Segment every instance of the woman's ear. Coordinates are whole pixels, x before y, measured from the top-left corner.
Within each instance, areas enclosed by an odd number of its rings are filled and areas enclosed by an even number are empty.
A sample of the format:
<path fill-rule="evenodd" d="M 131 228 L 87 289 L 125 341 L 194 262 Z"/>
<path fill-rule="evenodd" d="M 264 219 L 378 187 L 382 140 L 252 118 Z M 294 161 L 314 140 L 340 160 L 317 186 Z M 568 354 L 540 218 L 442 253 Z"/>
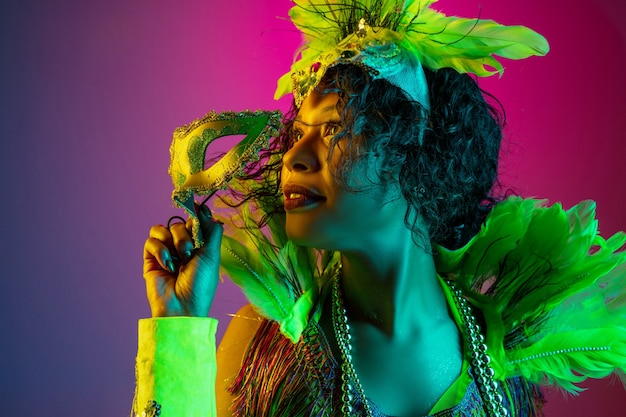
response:
<path fill-rule="evenodd" d="M 385 150 L 381 150 L 378 154 L 378 174 L 381 180 L 387 183 L 392 182 L 399 182 L 400 173 L 405 159 L 402 155 L 398 155 L 392 152 Z"/>

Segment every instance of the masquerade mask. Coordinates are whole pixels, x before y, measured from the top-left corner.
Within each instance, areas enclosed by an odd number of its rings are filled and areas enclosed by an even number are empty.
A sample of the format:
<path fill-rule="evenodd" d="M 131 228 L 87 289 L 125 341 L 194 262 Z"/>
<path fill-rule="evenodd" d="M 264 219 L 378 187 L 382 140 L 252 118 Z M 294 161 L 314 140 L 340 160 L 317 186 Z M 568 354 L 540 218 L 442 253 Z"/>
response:
<path fill-rule="evenodd" d="M 216 191 L 226 188 L 229 181 L 242 175 L 247 163 L 258 160 L 258 152 L 267 145 L 270 138 L 277 135 L 281 125 L 282 112 L 276 111 L 271 112 L 259 111 L 253 112 L 247 111 L 235 113 L 231 112 L 217 113 L 212 111 L 203 118 L 176 129 L 170 149 L 171 162 L 168 172 L 172 179 L 175 188 L 172 194 L 173 205 L 183 208 L 188 213 L 193 222 L 193 235 L 196 247 L 200 247 L 203 243 L 199 237 L 199 222 L 194 203 L 194 195 L 213 195 Z M 245 138 L 232 147 L 221 159 L 208 168 L 204 169 L 207 147 L 219 137 L 244 134 Z"/>

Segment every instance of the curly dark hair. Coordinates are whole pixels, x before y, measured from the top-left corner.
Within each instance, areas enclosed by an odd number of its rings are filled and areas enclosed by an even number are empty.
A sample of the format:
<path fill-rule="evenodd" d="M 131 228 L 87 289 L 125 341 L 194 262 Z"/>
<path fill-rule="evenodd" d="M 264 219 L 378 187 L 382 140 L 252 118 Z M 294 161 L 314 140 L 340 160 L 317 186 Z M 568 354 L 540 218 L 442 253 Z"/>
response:
<path fill-rule="evenodd" d="M 496 99 L 482 91 L 471 76 L 446 68 L 435 71 L 425 69 L 431 103 L 429 112 L 420 103 L 410 100 L 401 89 L 382 79 L 372 79 L 368 72 L 354 65 L 339 65 L 327 71 L 318 88 L 339 93 L 338 111 L 342 119 L 342 129 L 331 141 L 329 157 L 339 149 L 336 145 L 340 142 L 343 155 L 333 173 L 338 185 L 359 192 L 351 187 L 349 175 L 355 163 L 374 153 L 382 158 L 381 170 L 369 181 L 384 181 L 392 171 L 399 180 L 402 194 L 409 204 L 404 223 L 414 232 L 414 240 L 425 239 L 451 249 L 464 245 L 478 231 L 490 209 L 498 199 L 491 193 L 497 183 L 498 160 L 505 115 Z M 281 157 L 293 144 L 290 129 L 298 109 L 293 105 L 285 120 L 285 128 L 281 135 L 273 140 L 257 167 L 249 171 L 249 178 L 263 179 L 264 186 L 255 189 L 246 199 L 255 199 L 267 217 L 284 213 L 280 188 Z M 422 220 L 426 231 L 417 226 L 418 219 Z M 487 99 L 494 101 L 497 107 L 489 103 Z"/>

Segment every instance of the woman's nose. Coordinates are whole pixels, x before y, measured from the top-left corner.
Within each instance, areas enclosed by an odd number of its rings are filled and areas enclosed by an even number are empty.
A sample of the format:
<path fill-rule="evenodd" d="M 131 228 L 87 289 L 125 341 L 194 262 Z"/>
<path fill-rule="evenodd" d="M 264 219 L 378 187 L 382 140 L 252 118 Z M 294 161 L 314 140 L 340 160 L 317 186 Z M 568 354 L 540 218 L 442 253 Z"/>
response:
<path fill-rule="evenodd" d="M 292 146 L 283 156 L 283 165 L 289 170 L 293 172 L 314 172 L 320 169 L 321 165 L 315 138 L 311 135 L 306 135 Z"/>

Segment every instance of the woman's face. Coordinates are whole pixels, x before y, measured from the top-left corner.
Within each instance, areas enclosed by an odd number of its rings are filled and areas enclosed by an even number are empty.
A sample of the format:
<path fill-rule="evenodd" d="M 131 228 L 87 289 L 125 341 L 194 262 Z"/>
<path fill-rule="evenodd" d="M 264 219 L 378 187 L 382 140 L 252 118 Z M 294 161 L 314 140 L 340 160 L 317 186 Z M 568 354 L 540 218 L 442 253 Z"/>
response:
<path fill-rule="evenodd" d="M 376 240 L 393 238 L 390 234 L 399 221 L 404 229 L 403 221 L 407 205 L 399 190 L 397 183 L 375 184 L 368 180 L 378 161 L 374 157 L 366 158 L 356 163 L 347 177 L 351 187 L 360 188 L 359 192 L 349 191 L 339 186 L 332 175 L 333 171 L 342 157 L 341 146 L 341 139 L 329 161 L 330 140 L 341 130 L 341 119 L 337 110 L 338 94 L 313 92 L 304 101 L 294 122 L 292 133 L 294 144 L 283 156 L 282 180 L 287 233 L 290 239 L 301 245 L 330 250 L 358 250 Z"/>

